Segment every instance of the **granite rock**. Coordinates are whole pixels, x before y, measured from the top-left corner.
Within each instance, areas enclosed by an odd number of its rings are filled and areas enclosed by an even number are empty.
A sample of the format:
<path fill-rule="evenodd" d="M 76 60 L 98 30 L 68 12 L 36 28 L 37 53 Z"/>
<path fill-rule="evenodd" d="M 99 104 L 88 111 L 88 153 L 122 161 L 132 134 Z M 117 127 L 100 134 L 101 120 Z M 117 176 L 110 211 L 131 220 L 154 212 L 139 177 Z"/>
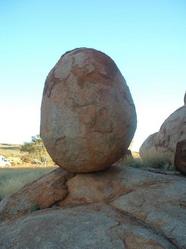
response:
<path fill-rule="evenodd" d="M 48 151 L 54 162 L 68 171 L 77 173 L 86 172 L 91 172 L 103 170 L 109 167 L 120 158 L 124 155 L 133 137 L 136 127 L 136 113 L 134 104 L 128 87 L 125 80 L 114 61 L 107 55 L 94 49 L 80 48 L 65 53 L 50 72 L 46 80 L 43 95 L 41 110 L 41 136 Z"/>

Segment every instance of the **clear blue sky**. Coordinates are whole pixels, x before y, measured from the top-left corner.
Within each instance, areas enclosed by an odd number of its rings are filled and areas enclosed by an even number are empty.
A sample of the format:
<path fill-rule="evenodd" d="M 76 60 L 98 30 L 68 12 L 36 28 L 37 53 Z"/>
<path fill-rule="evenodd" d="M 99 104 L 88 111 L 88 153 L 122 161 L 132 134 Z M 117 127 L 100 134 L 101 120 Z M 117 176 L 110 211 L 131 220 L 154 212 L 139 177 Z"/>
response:
<path fill-rule="evenodd" d="M 82 46 L 95 48 L 106 53 L 114 59 L 124 76 L 130 88 L 136 106 L 138 118 L 138 127 L 134 141 L 135 150 L 148 135 L 158 130 L 165 118 L 183 104 L 183 96 L 186 89 L 186 0 L 150 0 L 132 1 L 117 0 L 113 1 L 99 0 L 90 1 L 36 0 L 29 1 L 15 0 L 1 0 L 0 5 L 0 111 L 1 115 L 0 134 L 0 142 L 19 143 L 30 140 L 31 136 L 39 133 L 40 109 L 41 97 L 45 79 L 49 71 L 65 51 Z"/>

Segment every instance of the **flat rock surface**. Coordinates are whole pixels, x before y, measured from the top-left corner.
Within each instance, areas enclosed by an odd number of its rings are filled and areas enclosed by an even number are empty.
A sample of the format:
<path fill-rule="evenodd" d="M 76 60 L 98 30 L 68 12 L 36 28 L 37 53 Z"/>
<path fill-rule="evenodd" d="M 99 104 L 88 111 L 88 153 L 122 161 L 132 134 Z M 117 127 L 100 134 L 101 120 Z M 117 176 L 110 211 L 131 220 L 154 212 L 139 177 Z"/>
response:
<path fill-rule="evenodd" d="M 88 248 L 95 249 L 109 248 L 144 249 L 164 248 L 169 249 L 173 248 L 186 249 L 186 238 L 185 234 L 186 228 L 186 178 L 180 175 L 165 172 L 158 173 L 140 169 L 121 166 L 113 166 L 105 171 L 95 173 L 71 175 L 62 186 L 66 189 L 67 193 L 56 201 L 50 203 L 50 209 L 44 209 L 40 211 L 35 211 L 28 209 L 22 214 L 17 207 L 16 212 L 12 213 L 11 205 L 14 195 L 10 196 L 5 207 L 0 201 L 0 214 L 2 218 L 2 222 L 0 226 L 0 248 L 4 249 L 9 248 L 20 248 L 18 249 L 33 248 L 79 248 L 84 249 Z M 58 171 L 58 173 L 64 177 L 64 171 Z M 8 218 L 3 219 L 5 213 L 9 213 Z M 44 183 L 44 178 L 49 176 L 44 176 L 42 180 Z M 24 198 L 20 194 L 19 198 Z M 28 247 L 24 246 L 28 243 Z M 33 238 L 32 241 L 28 238 Z"/>
<path fill-rule="evenodd" d="M 177 248 L 166 238 L 152 229 L 140 223 L 128 216 L 123 214 L 104 204 L 99 204 L 65 209 L 47 210 L 33 214 L 18 220 L 14 223 L 10 223 L 0 227 L 0 249 L 8 249 L 12 248 L 17 249 L 79 249 L 136 249 L 173 249 Z"/>

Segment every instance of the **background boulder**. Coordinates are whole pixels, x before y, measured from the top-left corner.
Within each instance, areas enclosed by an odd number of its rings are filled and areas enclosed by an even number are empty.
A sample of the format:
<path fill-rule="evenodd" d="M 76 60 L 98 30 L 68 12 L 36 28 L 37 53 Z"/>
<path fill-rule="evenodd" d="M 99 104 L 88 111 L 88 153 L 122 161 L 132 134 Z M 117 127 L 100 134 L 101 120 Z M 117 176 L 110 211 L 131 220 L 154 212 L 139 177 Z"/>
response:
<path fill-rule="evenodd" d="M 140 156 L 143 158 L 147 156 L 149 156 L 149 154 L 156 154 L 160 156 L 163 155 L 168 158 L 169 158 L 171 163 L 174 164 L 174 159 L 176 150 L 176 146 L 178 142 L 183 140 L 186 139 L 186 104 L 178 109 L 174 112 L 165 120 L 160 128 L 159 132 L 155 133 L 151 135 L 145 140 L 140 148 Z"/>
<path fill-rule="evenodd" d="M 145 140 L 140 148 L 140 155 L 142 158 L 146 156 L 148 154 L 152 154 L 156 153 L 156 146 L 155 148 L 156 140 L 157 133 L 158 132 L 154 133 L 147 137 L 147 139 Z"/>
<path fill-rule="evenodd" d="M 186 175 L 186 139 L 184 140 L 183 140 L 177 143 L 175 157 L 174 164 L 177 170 Z"/>

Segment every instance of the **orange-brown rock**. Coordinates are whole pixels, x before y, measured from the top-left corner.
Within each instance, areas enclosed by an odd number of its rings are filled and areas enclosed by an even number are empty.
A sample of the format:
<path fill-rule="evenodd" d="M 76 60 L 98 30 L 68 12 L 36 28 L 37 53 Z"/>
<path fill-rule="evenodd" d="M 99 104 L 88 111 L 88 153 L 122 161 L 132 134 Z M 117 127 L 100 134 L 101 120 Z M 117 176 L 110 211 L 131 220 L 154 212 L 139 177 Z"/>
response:
<path fill-rule="evenodd" d="M 171 163 L 174 164 L 174 159 L 176 150 L 176 146 L 179 141 L 186 139 L 186 104 L 178 109 L 174 112 L 165 120 L 160 128 L 159 132 L 155 133 L 151 135 L 145 140 L 140 148 L 140 156 L 143 158 L 150 155 L 151 154 L 164 155 L 169 157 Z"/>
<path fill-rule="evenodd" d="M 34 249 L 125 249 L 175 249 L 180 248 L 174 246 L 168 238 L 139 222 L 123 213 L 121 213 L 107 205 L 103 204 L 92 205 L 63 209 L 51 209 L 40 211 L 22 218 L 13 223 L 7 223 L 0 227 L 0 243 L 1 249 L 27 249 L 25 248 Z"/>
<path fill-rule="evenodd" d="M 0 215 L 1 219 L 0 228 L 0 249 L 12 249 L 28 248 L 32 249 L 59 248 L 79 248 L 83 249 L 92 248 L 111 249 L 115 248 L 142 249 L 182 249 L 186 248 L 186 239 L 185 235 L 186 227 L 186 182 L 184 177 L 165 172 L 161 174 L 146 170 L 121 166 L 110 167 L 110 169 L 100 172 L 85 174 L 69 175 L 65 176 L 64 171 L 60 168 L 52 173 L 43 177 L 37 182 L 33 183 L 34 192 L 39 191 L 37 198 L 32 198 L 28 203 L 32 184 L 19 191 L 19 195 L 14 194 L 9 198 L 6 206 L 2 200 L 0 203 Z M 39 202 L 40 209 L 45 208 L 42 210 L 35 210 L 35 203 Z M 52 181 L 52 174 L 55 180 L 55 187 L 49 186 Z M 47 191 L 50 201 L 46 203 Z"/>
<path fill-rule="evenodd" d="M 175 159 L 174 164 L 177 170 L 186 175 L 186 138 L 185 140 L 179 141 L 177 144 L 176 148 Z"/>
<path fill-rule="evenodd" d="M 88 172 L 99 171 L 111 166 L 116 161 L 123 156 L 123 152 L 126 151 L 133 137 L 136 127 L 136 113 L 134 104 L 128 87 L 123 76 L 112 59 L 103 53 L 93 49 L 81 48 L 70 51 L 63 55 L 51 71 L 46 80 L 43 96 L 41 110 L 41 136 L 48 151 L 53 160 L 60 166 L 71 172 Z"/>
<path fill-rule="evenodd" d="M 65 198 L 68 192 L 67 190 L 66 183 L 67 179 L 73 175 L 60 168 L 58 168 L 37 180 L 31 183 L 26 185 L 21 189 L 17 192 L 8 197 L 4 198 L 0 203 L 0 221 L 9 220 L 14 219 L 25 214 L 31 213 L 33 211 L 40 209 L 47 208 L 53 205 L 57 202 Z"/>

